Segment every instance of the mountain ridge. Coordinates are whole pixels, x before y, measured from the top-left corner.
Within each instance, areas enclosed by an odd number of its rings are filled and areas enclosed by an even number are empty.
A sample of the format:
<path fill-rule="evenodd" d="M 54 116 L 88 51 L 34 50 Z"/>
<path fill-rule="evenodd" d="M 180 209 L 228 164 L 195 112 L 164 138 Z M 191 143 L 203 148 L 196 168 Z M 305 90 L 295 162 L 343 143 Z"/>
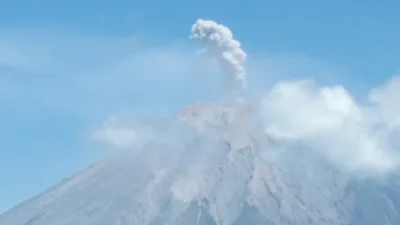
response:
<path fill-rule="evenodd" d="M 218 225 L 244 225 L 250 224 L 293 225 L 342 225 L 381 224 L 386 220 L 388 225 L 400 224 L 400 198 L 399 185 L 394 180 L 382 185 L 373 181 L 358 181 L 331 166 L 317 155 L 312 155 L 303 148 L 295 152 L 283 152 L 271 160 L 271 154 L 264 154 L 274 143 L 260 132 L 254 109 L 244 102 L 233 105 L 223 105 L 201 102 L 188 107 L 177 114 L 174 121 L 156 135 L 156 139 L 146 145 L 138 152 L 124 151 L 114 154 L 64 181 L 43 193 L 11 209 L 0 216 L 0 225 L 108 225 L 112 224 L 157 225 L 180 225 L 189 224 Z M 380 205 L 364 204 L 371 201 L 380 202 Z M 371 211 L 381 213 L 373 216 Z"/>

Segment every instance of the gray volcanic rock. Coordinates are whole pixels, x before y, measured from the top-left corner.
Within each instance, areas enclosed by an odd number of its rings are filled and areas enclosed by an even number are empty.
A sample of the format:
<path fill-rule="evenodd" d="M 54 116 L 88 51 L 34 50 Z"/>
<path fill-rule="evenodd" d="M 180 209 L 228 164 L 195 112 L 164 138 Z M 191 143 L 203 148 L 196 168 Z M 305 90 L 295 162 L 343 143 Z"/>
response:
<path fill-rule="evenodd" d="M 19 205 L 0 216 L 0 225 L 185 225 L 189 224 L 214 225 L 364 225 L 400 225 L 400 184 L 397 177 L 392 177 L 383 182 L 368 180 L 355 180 L 348 175 L 335 169 L 319 156 L 300 148 L 295 152 L 280 152 L 273 160 L 269 157 L 276 154 L 264 154 L 274 150 L 278 144 L 263 136 L 253 110 L 244 103 L 233 106 L 222 106 L 205 103 L 199 103 L 185 109 L 176 116 L 176 120 L 158 132 L 155 139 L 146 145 L 139 151 L 125 151 L 116 153 L 49 190 Z"/>

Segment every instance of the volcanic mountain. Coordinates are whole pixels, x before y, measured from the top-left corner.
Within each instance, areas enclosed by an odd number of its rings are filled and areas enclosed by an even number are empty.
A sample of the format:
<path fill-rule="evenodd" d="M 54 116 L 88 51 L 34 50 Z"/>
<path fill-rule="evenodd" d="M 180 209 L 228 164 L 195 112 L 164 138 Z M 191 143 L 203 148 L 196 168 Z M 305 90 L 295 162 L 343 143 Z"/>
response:
<path fill-rule="evenodd" d="M 138 151 L 123 151 L 117 152 L 87 169 L 66 180 L 49 190 L 17 206 L 0 216 L 0 225 L 189 225 L 314 225 L 396 225 L 400 224 L 400 183 L 398 177 L 391 177 L 383 182 L 355 179 L 332 166 L 319 156 L 299 147 L 297 151 L 279 151 L 280 142 L 264 136 L 255 111 L 244 102 L 233 105 L 220 105 L 208 103 L 197 103 L 183 110 L 170 122 L 159 129 L 153 139 L 146 144 Z"/>

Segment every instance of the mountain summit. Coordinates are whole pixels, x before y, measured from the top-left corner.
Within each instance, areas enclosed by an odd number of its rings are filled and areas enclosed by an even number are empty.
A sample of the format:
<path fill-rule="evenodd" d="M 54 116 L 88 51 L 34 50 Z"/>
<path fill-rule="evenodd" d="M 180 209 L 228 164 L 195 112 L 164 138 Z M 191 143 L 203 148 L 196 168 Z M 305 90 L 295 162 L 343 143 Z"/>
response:
<path fill-rule="evenodd" d="M 173 121 L 158 131 L 154 139 L 142 147 L 140 151 L 124 151 L 116 153 L 45 192 L 19 205 L 0 216 L 0 225 L 185 225 L 189 224 L 216 225 L 350 225 L 381 224 L 394 225 L 400 224 L 400 185 L 397 178 L 390 178 L 385 183 L 363 180 L 356 180 L 334 168 L 318 156 L 301 149 L 295 152 L 279 152 L 276 146 L 280 144 L 262 135 L 255 111 L 246 102 L 226 106 L 203 102 L 188 107 L 176 115 Z"/>

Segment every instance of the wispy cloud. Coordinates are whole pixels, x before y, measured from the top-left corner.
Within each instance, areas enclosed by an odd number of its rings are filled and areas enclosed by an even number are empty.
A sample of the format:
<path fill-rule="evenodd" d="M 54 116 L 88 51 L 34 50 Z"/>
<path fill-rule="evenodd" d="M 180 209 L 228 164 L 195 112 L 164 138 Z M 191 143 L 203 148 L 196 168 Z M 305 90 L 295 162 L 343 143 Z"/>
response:
<path fill-rule="evenodd" d="M 208 63 L 203 59 L 192 54 L 190 49 L 180 46 L 170 46 L 152 47 L 133 38 L 106 38 L 84 37 L 77 35 L 54 35 L 43 32 L 38 34 L 32 33 L 21 36 L 19 31 L 18 35 L 12 33 L 0 35 L 0 63 L 1 83 L 0 98 L 8 107 L 23 108 L 25 113 L 28 107 L 32 110 L 53 110 L 89 119 L 101 117 L 115 113 L 122 113 L 143 112 L 144 108 L 150 108 L 150 111 L 164 113 L 180 105 L 205 96 L 211 97 L 218 90 L 212 81 L 216 72 L 215 68 L 203 65 Z M 164 102 L 173 100 L 168 106 Z"/>
<path fill-rule="evenodd" d="M 151 141 L 155 134 L 156 129 L 148 124 L 143 123 L 143 121 L 134 123 L 133 122 L 129 122 L 126 118 L 122 119 L 116 116 L 110 116 L 105 123 L 101 126 L 92 130 L 90 133 L 91 139 L 95 142 L 100 144 L 105 145 L 109 148 L 116 150 L 129 150 L 138 149 L 142 146 Z"/>

